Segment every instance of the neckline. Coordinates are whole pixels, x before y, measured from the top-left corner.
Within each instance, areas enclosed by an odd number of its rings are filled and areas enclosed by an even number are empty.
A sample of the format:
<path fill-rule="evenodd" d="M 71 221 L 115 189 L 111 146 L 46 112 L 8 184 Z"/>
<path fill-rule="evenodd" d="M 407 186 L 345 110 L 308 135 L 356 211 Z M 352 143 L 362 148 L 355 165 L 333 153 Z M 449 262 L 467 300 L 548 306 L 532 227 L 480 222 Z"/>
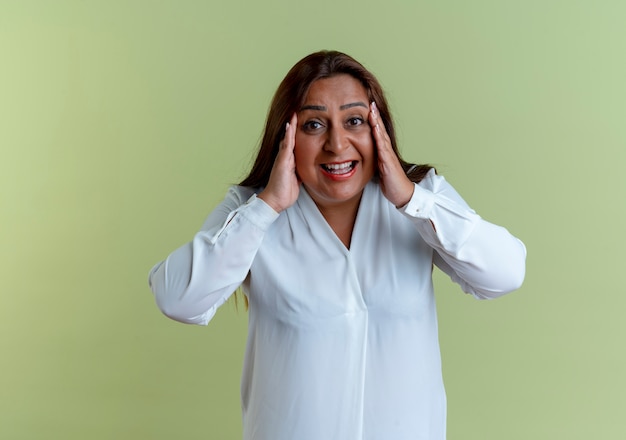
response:
<path fill-rule="evenodd" d="M 367 215 L 365 212 L 371 203 L 364 202 L 369 196 L 371 189 L 372 182 L 370 181 L 365 186 L 358 206 L 354 225 L 351 232 L 350 243 L 350 248 L 346 247 L 327 221 L 310 195 L 302 185 L 301 189 L 302 197 L 298 197 L 298 203 L 303 211 L 305 218 L 310 215 L 315 217 L 315 221 L 309 223 L 312 229 L 318 229 L 311 224 L 319 224 L 321 230 L 313 232 L 323 233 L 328 236 L 330 236 L 332 241 L 340 248 L 342 252 L 348 255 L 354 253 L 356 248 L 360 246 L 358 242 L 360 225 L 363 223 L 362 218 Z"/>

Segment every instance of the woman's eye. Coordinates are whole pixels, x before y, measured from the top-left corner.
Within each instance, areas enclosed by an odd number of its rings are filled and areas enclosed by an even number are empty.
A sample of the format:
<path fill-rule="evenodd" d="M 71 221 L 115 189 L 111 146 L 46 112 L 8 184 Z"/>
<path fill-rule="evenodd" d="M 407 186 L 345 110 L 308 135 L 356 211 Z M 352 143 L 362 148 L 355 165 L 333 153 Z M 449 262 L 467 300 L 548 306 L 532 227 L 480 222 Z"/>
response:
<path fill-rule="evenodd" d="M 323 126 L 322 125 L 320 122 L 316 121 L 308 121 L 303 125 L 303 129 L 306 131 L 314 131 L 319 129 Z"/>
<path fill-rule="evenodd" d="M 363 124 L 364 121 L 363 118 L 359 117 L 353 117 L 348 119 L 347 124 L 349 126 L 358 126 L 362 124 Z"/>

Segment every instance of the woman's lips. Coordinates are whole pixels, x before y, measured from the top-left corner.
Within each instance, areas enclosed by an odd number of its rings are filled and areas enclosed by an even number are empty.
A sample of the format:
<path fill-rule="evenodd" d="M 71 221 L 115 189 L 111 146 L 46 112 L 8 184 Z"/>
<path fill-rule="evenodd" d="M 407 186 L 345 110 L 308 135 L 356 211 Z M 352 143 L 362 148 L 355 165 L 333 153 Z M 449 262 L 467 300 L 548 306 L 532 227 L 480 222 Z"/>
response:
<path fill-rule="evenodd" d="M 347 162 L 336 163 L 322 164 L 321 167 L 327 172 L 335 175 L 339 175 L 346 174 L 353 170 L 356 165 L 357 161 L 345 161 Z"/>
<path fill-rule="evenodd" d="M 329 177 L 335 180 L 340 180 L 351 177 L 354 173 L 356 169 L 358 162 L 356 161 L 347 161 L 341 162 L 329 163 L 320 165 L 322 172 Z"/>

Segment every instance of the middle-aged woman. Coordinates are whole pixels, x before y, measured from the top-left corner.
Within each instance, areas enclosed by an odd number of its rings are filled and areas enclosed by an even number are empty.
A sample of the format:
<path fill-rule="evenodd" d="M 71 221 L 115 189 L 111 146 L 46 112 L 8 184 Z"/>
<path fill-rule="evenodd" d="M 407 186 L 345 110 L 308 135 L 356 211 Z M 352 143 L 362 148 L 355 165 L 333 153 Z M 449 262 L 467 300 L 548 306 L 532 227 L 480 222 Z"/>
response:
<path fill-rule="evenodd" d="M 392 120 L 383 91 L 375 77 L 354 59 L 342 53 L 323 51 L 306 56 L 291 69 L 278 88 L 270 108 L 260 149 L 250 174 L 238 185 L 232 187 L 192 240 L 175 251 L 151 270 L 149 280 L 159 306 L 166 315 L 184 323 L 207 324 L 218 309 L 240 285 L 249 303 L 249 326 L 241 388 L 244 440 L 436 440 L 445 439 L 446 401 L 442 377 L 432 277 L 433 265 L 444 271 L 467 292 L 481 299 L 494 298 L 520 287 L 525 274 L 525 246 L 505 229 L 484 220 L 471 209 L 446 180 L 428 166 L 409 164 L 399 157 Z"/>

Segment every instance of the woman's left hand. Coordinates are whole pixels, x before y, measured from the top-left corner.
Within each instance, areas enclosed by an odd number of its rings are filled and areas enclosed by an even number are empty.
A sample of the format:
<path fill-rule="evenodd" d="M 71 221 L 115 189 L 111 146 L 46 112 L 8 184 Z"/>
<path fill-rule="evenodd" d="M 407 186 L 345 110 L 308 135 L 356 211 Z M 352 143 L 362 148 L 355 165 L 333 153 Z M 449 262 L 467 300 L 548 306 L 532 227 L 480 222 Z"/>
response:
<path fill-rule="evenodd" d="M 406 175 L 397 156 L 392 147 L 391 141 L 388 135 L 382 119 L 380 119 L 376 105 L 373 101 L 370 105 L 369 117 L 373 138 L 376 145 L 378 160 L 378 167 L 382 191 L 386 198 L 397 207 L 405 206 L 410 200 L 413 194 L 414 189 L 414 185 Z"/>

